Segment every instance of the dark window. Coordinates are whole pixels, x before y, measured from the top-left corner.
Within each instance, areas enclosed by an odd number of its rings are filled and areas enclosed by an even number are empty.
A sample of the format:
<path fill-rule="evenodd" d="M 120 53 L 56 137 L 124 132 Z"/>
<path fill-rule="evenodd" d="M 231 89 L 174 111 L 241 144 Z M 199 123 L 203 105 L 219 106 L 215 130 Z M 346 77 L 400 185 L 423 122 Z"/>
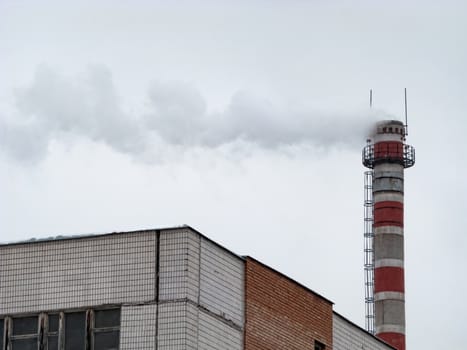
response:
<path fill-rule="evenodd" d="M 48 350 L 58 350 L 58 336 L 48 336 Z"/>
<path fill-rule="evenodd" d="M 3 350 L 3 345 L 4 329 L 4 320 L 2 319 L 0 319 L 0 349 Z"/>
<path fill-rule="evenodd" d="M 97 310 L 94 312 L 95 318 L 95 328 L 96 328 L 119 327 L 120 323 L 120 309 L 113 309 L 109 310 Z"/>
<path fill-rule="evenodd" d="M 86 312 L 79 312 L 77 313 L 71 313 L 65 314 L 65 350 L 84 350 L 85 342 Z"/>
<path fill-rule="evenodd" d="M 17 339 L 12 340 L 12 349 L 15 350 L 37 350 L 38 348 L 38 344 L 37 337 L 33 338 Z"/>
<path fill-rule="evenodd" d="M 37 317 L 24 317 L 22 318 L 14 318 L 13 321 L 13 335 L 20 335 L 37 334 L 37 331 L 38 321 Z"/>
<path fill-rule="evenodd" d="M 52 332 L 58 332 L 59 328 L 59 315 L 57 314 L 53 314 L 55 315 L 48 315 L 48 329 L 49 333 Z"/>
<path fill-rule="evenodd" d="M 94 327 L 93 331 L 94 339 L 94 349 L 105 350 L 113 350 L 119 348 L 120 322 L 120 309 L 111 309 L 107 310 L 96 310 L 94 313 Z"/>
<path fill-rule="evenodd" d="M 58 350 L 59 325 L 59 321 L 60 315 L 58 314 L 50 314 L 52 315 L 48 315 L 48 335 L 47 339 L 48 345 L 48 350 Z"/>
<path fill-rule="evenodd" d="M 38 316 L 30 317 L 13 318 L 13 325 L 12 334 L 10 338 L 12 347 L 13 350 L 37 350 L 38 344 Z"/>
<path fill-rule="evenodd" d="M 320 342 L 315 340 L 314 345 L 314 350 L 325 350 L 325 346 L 324 344 Z"/>
<path fill-rule="evenodd" d="M 94 349 L 105 350 L 118 350 L 119 346 L 119 331 L 105 331 L 101 332 L 96 332 L 94 336 Z"/>
<path fill-rule="evenodd" d="M 83 350 L 87 349 L 100 350 L 118 350 L 119 346 L 120 330 L 120 321 L 121 313 L 120 309 L 115 309 L 93 310 L 90 309 L 86 311 L 48 314 L 44 313 L 34 316 L 0 319 L 0 350 L 4 350 L 6 346 L 5 339 L 11 344 L 11 350 L 59 350 L 59 342 L 61 350 Z"/>

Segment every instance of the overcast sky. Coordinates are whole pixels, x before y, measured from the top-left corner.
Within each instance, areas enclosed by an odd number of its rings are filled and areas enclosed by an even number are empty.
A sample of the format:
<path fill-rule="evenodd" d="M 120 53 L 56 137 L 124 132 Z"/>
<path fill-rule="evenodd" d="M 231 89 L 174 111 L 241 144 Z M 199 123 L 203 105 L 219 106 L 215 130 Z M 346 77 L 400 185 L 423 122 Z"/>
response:
<path fill-rule="evenodd" d="M 463 1 L 236 1 L 43 1 L 0 0 L 0 240 L 4 242 L 39 237 L 152 228 L 188 224 L 238 254 L 253 256 L 334 301 L 335 310 L 363 327 L 364 323 L 363 252 L 363 171 L 361 152 L 370 124 L 379 119 L 403 117 L 403 88 L 408 88 L 409 131 L 408 142 L 417 149 L 417 165 L 406 171 L 405 196 L 407 348 L 412 349 L 465 349 L 467 234 L 467 140 L 467 4 Z M 374 90 L 374 109 L 368 109 L 368 89 Z"/>

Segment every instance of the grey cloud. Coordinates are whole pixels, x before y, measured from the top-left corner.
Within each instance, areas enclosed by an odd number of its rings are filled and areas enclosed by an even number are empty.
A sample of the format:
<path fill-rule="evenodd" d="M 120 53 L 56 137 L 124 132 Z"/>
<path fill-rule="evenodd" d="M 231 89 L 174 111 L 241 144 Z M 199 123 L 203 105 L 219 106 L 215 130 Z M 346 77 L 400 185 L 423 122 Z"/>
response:
<path fill-rule="evenodd" d="M 69 79 L 59 74 L 48 66 L 43 65 L 38 67 L 32 83 L 29 87 L 18 89 L 16 93 L 16 104 L 21 120 L 21 127 L 15 127 L 23 133 L 36 133 L 35 138 L 46 139 L 46 142 L 38 143 L 31 154 L 23 154 L 24 157 L 37 157 L 35 153 L 43 154 L 48 143 L 53 139 L 69 136 L 87 137 L 92 140 L 106 143 L 118 151 L 132 153 L 144 148 L 143 141 L 139 124 L 134 122 L 122 109 L 109 71 L 106 67 L 97 65 L 88 67 L 84 74 L 73 79 Z"/>
<path fill-rule="evenodd" d="M 97 65 L 89 66 L 83 74 L 72 78 L 66 77 L 49 67 L 43 65 L 38 67 L 31 85 L 16 91 L 16 102 L 19 121 L 12 123 L 4 118 L 0 119 L 1 146 L 10 156 L 23 159 L 38 159 L 46 154 L 49 142 L 55 139 L 62 140 L 77 137 L 83 137 L 98 142 L 103 142 L 117 151 L 137 156 L 160 144 L 154 139 L 163 140 L 166 145 L 184 149 L 191 147 L 215 148 L 237 142 L 251 144 L 257 147 L 273 149 L 306 143 L 326 148 L 341 145 L 360 147 L 362 141 L 366 136 L 363 131 L 377 118 L 368 111 L 362 111 L 351 114 L 336 114 L 285 107 L 266 99 L 254 96 L 246 92 L 237 92 L 223 112 L 209 113 L 206 100 L 194 86 L 183 82 L 153 82 L 149 88 L 147 96 L 148 103 L 146 113 L 140 116 L 125 112 L 113 82 L 111 73 L 105 66 Z"/>
<path fill-rule="evenodd" d="M 40 125 L 32 124 L 23 125 L 11 122 L 7 122 L 2 118 L 0 116 L 0 148 L 10 157 L 19 161 L 35 163 L 41 159 L 46 155 L 48 148 L 48 137 Z"/>
<path fill-rule="evenodd" d="M 153 82 L 149 88 L 148 97 L 150 108 L 150 112 L 145 116 L 143 121 L 145 126 L 159 134 L 164 139 L 170 144 L 185 145 L 199 144 L 207 130 L 209 123 L 206 112 L 206 102 L 199 92 L 192 86 L 178 82 L 163 83 L 159 82 Z"/>

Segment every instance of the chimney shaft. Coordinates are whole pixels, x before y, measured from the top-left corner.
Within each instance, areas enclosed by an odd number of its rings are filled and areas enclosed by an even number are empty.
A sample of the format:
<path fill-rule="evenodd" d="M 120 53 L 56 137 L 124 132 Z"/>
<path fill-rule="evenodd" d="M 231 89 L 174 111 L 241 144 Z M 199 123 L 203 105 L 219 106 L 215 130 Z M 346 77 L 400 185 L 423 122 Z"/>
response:
<path fill-rule="evenodd" d="M 374 296 L 375 335 L 400 350 L 405 350 L 405 297 L 404 272 L 404 169 L 413 165 L 415 161 L 415 153 L 413 148 L 405 143 L 405 127 L 402 122 L 393 120 L 379 122 L 372 137 L 373 143 L 366 146 L 363 151 L 363 164 L 367 167 L 373 169 L 373 181 L 372 185 L 373 197 L 374 269 Z"/>

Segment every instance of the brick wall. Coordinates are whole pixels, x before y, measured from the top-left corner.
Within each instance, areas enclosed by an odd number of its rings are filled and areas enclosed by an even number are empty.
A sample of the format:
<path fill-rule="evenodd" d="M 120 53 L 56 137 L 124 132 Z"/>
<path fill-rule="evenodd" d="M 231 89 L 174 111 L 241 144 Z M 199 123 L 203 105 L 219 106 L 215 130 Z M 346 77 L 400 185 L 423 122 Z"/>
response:
<path fill-rule="evenodd" d="M 332 349 L 332 330 L 333 324 L 332 303 L 296 282 L 251 258 L 246 258 L 245 285 L 245 310 L 246 314 L 245 335 L 245 350 L 287 349 L 314 350 L 314 341 L 316 340 L 324 344 L 327 350 Z"/>

